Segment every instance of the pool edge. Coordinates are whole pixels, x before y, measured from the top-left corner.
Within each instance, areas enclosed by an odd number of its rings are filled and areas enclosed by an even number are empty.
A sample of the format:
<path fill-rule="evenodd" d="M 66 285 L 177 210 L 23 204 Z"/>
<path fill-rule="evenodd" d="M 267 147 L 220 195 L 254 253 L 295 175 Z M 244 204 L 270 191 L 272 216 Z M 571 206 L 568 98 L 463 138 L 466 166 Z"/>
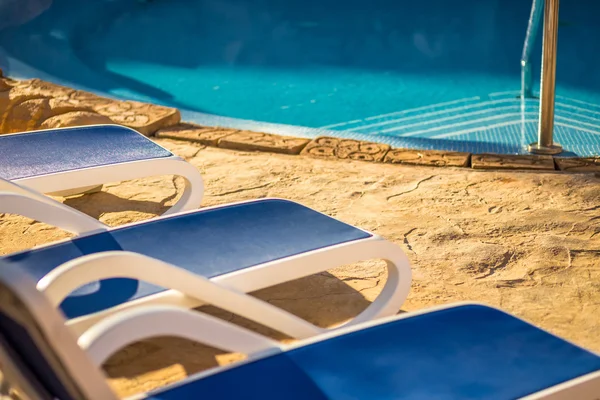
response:
<path fill-rule="evenodd" d="M 0 91 L 15 91 L 0 111 L 1 119 L 0 134 L 43 129 L 47 121 L 71 113 L 84 113 L 101 116 L 115 123 L 135 129 L 148 136 L 188 141 L 225 149 L 251 151 L 256 151 L 313 157 L 334 160 L 356 160 L 392 164 L 483 169 L 497 169 L 600 173 L 600 157 L 560 157 L 511 154 L 476 153 L 449 148 L 441 150 L 422 148 L 428 139 L 416 139 L 406 142 L 409 146 L 397 147 L 384 143 L 370 141 L 370 135 L 358 134 L 349 139 L 333 135 L 340 133 L 335 131 L 252 121 L 216 116 L 136 101 L 105 97 L 85 91 L 73 89 L 38 79 L 16 80 L 3 76 L 0 69 Z M 181 122 L 182 118 L 198 120 L 194 117 L 202 117 L 203 124 Z M 72 126 L 87 125 L 80 120 L 71 119 Z M 33 113 L 28 118 L 15 112 L 25 110 Z"/>

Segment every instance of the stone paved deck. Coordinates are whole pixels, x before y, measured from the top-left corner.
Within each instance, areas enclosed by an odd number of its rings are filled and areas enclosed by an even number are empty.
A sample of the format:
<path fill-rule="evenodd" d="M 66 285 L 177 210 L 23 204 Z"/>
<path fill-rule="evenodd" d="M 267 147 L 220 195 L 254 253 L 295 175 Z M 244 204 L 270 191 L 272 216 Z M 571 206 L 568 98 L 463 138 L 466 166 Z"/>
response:
<path fill-rule="evenodd" d="M 159 139 L 159 143 L 184 157 L 201 171 L 206 181 L 205 206 L 269 196 L 289 198 L 346 221 L 376 232 L 402 246 L 413 265 L 414 280 L 408 300 L 402 308 L 406 311 L 462 300 L 479 301 L 498 306 L 592 350 L 600 351 L 600 246 L 600 180 L 592 175 L 546 172 L 494 171 L 313 158 L 277 154 L 227 150 L 183 141 Z M 386 276 L 380 262 L 367 262 L 341 268 L 258 292 L 258 296 L 323 326 L 336 325 L 356 314 L 377 295 Z M 106 364 L 111 383 L 122 396 L 163 385 L 205 368 L 242 358 L 181 340 L 162 338 L 130 346 Z M 63 200 L 68 204 L 112 225 L 149 218 L 164 210 L 180 192 L 182 182 L 171 177 L 156 177 L 119 184 L 108 184 L 101 192 Z M 15 216 L 0 215 L 0 253 L 6 253 L 63 238 L 66 234 L 51 227 Z M 290 340 L 277 333 L 249 323 L 229 313 L 203 308 L 226 319 L 271 335 L 285 342 Z"/>

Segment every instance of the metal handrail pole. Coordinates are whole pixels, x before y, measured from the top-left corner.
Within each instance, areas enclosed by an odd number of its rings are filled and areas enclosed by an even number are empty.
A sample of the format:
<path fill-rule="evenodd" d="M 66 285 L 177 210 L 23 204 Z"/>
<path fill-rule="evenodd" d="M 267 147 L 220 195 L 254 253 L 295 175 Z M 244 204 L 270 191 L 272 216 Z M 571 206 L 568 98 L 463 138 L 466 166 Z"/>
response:
<path fill-rule="evenodd" d="M 555 87 L 558 26 L 559 0 L 546 0 L 544 11 L 544 22 L 543 45 L 542 65 L 540 99 L 540 107 L 538 133 L 538 142 L 529 145 L 529 152 L 537 154 L 544 154 L 551 155 L 561 153 L 563 148 L 560 145 L 553 143 L 554 112 L 555 102 Z"/>

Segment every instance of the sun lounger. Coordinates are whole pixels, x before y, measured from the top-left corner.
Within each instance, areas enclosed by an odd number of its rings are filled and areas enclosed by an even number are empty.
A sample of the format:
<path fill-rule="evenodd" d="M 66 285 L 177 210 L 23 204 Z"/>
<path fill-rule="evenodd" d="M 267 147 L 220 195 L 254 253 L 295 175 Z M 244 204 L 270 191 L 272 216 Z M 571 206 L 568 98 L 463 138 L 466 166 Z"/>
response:
<path fill-rule="evenodd" d="M 93 229 L 95 220 L 58 203 L 57 209 L 72 219 L 72 224 L 88 232 L 75 238 L 6 256 L 0 258 L 0 269 L 26 271 L 37 281 L 39 290 L 45 292 L 70 320 L 69 325 L 78 333 L 115 311 L 146 304 L 166 304 L 188 307 L 209 303 L 297 338 L 306 338 L 327 331 L 296 316 L 246 293 L 325 271 L 340 266 L 373 259 L 384 259 L 387 263 L 387 280 L 380 295 L 349 324 L 353 324 L 396 313 L 408 295 L 411 281 L 411 272 L 408 260 L 400 247 L 376 235 L 337 220 L 294 202 L 277 199 L 262 199 L 170 215 L 114 228 Z M 60 223 L 58 212 L 39 212 L 48 222 Z M 48 221 L 48 214 L 54 216 L 54 221 Z M 0 193 L 0 203 L 5 201 Z"/>
<path fill-rule="evenodd" d="M 285 347 L 267 338 L 222 320 L 195 312 L 170 306 L 148 306 L 122 311 L 102 321 L 83 334 L 78 341 L 64 325 L 64 320 L 46 298 L 22 272 L 0 269 L 0 364 L 10 385 L 31 398 L 42 398 L 115 400 L 98 367 L 119 348 L 136 341 L 159 336 L 174 336 L 193 340 L 225 350 L 249 354 L 247 360 L 223 367 L 218 367 L 189 377 L 178 383 L 130 398 L 161 400 L 206 398 L 263 400 L 422 399 L 565 399 L 596 400 L 600 391 L 600 357 L 499 310 L 477 304 L 462 304 L 406 314 L 342 329 Z M 157 319 L 168 322 L 159 324 Z"/>
<path fill-rule="evenodd" d="M 165 213 L 172 213 L 199 207 L 203 194 L 203 184 L 201 176 L 196 168 L 134 130 L 116 125 L 96 125 L 80 127 L 55 129 L 0 135 L 0 191 L 26 193 L 15 187 L 28 188 L 41 193 L 66 196 L 80 193 L 106 183 L 159 175 L 178 175 L 185 179 L 185 189 L 178 202 Z M 4 211 L 0 203 L 0 212 Z"/>

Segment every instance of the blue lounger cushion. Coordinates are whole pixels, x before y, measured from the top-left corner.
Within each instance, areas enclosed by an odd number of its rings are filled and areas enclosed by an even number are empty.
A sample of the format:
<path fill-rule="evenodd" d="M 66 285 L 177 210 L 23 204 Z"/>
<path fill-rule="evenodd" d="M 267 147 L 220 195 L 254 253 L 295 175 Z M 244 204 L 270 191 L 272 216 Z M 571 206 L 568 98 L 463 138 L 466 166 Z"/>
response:
<path fill-rule="evenodd" d="M 507 400 L 525 396 L 600 369 L 600 357 L 567 342 L 499 310 L 479 305 L 463 305 L 385 323 L 311 344 L 249 363 L 151 395 L 147 399 L 160 400 L 205 398 L 280 400 L 310 399 L 317 400 L 375 399 L 380 400 L 466 399 Z"/>
<path fill-rule="evenodd" d="M 123 250 L 143 254 L 181 267 L 207 278 L 211 278 L 267 262 L 302 253 L 351 241 L 368 238 L 371 234 L 293 202 L 273 198 L 203 210 L 144 222 L 31 250 L 0 258 L 0 268 L 16 268 L 27 271 L 37 280 L 61 264 L 81 256 L 106 251 Z M 163 288 L 135 280 L 121 278 L 105 280 L 100 283 L 87 285 L 79 289 L 64 301 L 61 307 L 67 317 L 73 318 L 99 311 L 136 299 L 161 292 Z"/>
<path fill-rule="evenodd" d="M 93 126 L 30 132 L 0 136 L 0 179 L 13 180 L 54 173 L 93 167 L 172 156 L 170 152 L 132 129 L 113 125 Z"/>

